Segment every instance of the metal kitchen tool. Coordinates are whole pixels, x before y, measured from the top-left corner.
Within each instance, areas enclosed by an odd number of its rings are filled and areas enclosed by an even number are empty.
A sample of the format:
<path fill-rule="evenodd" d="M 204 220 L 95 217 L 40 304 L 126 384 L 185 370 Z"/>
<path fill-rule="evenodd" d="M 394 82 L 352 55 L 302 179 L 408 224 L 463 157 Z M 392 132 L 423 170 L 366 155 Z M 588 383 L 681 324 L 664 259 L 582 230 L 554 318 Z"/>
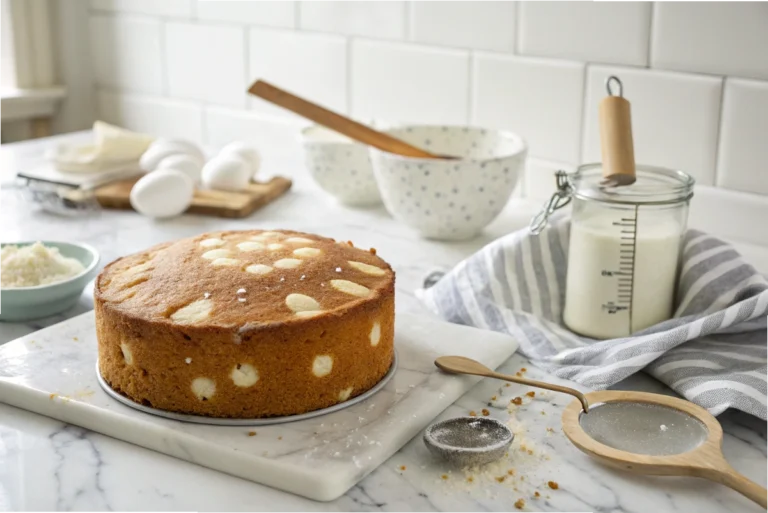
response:
<path fill-rule="evenodd" d="M 441 159 L 453 159 L 457 157 L 437 155 L 411 145 L 399 139 L 378 131 L 281 89 L 262 80 L 256 80 L 247 91 L 251 94 L 259 97 L 357 141 L 384 151 L 412 158 Z"/>
<path fill-rule="evenodd" d="M 429 426 L 424 433 L 423 440 L 426 446 L 431 453 L 442 458 L 455 465 L 464 467 L 482 465 L 494 461 L 503 457 L 515 436 L 508 427 L 497 420 L 485 417 L 459 417 L 435 423 Z"/>
<path fill-rule="evenodd" d="M 435 365 L 443 371 L 451 373 L 475 375 L 494 378 L 525 385 L 568 394 L 574 396 L 580 401 L 585 412 L 589 411 L 589 405 L 584 395 L 580 392 L 571 388 L 553 384 L 515 376 L 501 374 L 493 371 L 481 363 L 469 358 L 458 356 L 440 356 L 435 361 Z"/>
<path fill-rule="evenodd" d="M 640 474 L 699 477 L 725 485 L 765 508 L 767 501 L 766 489 L 754 483 L 734 470 L 724 458 L 721 447 L 723 434 L 720 424 L 706 409 L 682 399 L 658 394 L 627 391 L 601 391 L 585 394 L 592 406 L 588 415 L 581 411 L 580 404 L 574 400 L 562 413 L 563 432 L 578 449 L 608 465 Z"/>

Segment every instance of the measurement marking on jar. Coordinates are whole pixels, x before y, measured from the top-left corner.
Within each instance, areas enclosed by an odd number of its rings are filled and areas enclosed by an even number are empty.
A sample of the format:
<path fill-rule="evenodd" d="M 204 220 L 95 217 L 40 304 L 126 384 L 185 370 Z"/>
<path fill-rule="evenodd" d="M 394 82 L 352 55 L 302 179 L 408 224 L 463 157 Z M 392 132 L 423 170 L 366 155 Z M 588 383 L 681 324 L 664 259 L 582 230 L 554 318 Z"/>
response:
<path fill-rule="evenodd" d="M 627 310 L 629 319 L 629 332 L 632 332 L 632 304 L 634 289 L 634 278 L 637 237 L 637 223 L 638 207 L 634 206 L 634 217 L 623 217 L 618 221 L 612 222 L 613 226 L 619 227 L 620 237 L 618 271 L 603 271 L 602 276 L 617 277 L 617 291 L 616 302 L 609 302 L 603 305 L 603 309 L 611 315 L 621 311 Z"/>

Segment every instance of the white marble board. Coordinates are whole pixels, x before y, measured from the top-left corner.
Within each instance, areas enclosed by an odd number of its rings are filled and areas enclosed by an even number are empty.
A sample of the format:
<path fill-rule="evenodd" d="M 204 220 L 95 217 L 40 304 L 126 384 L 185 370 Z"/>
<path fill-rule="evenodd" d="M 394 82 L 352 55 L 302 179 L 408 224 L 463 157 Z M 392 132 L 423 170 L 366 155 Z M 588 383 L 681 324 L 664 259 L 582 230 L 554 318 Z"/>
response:
<path fill-rule="evenodd" d="M 453 354 L 474 358 L 495 369 L 515 352 L 518 343 L 506 335 L 437 321 L 423 316 L 397 314 L 395 339 L 399 362 L 395 376 L 377 395 L 344 410 L 308 420 L 255 428 L 199 425 L 162 418 L 137 411 L 110 398 L 99 386 L 95 372 L 96 342 L 93 311 L 0 346 L 0 402 L 32 411 L 201 465 L 317 500 L 325 501 L 337 499 L 419 433 L 439 414 L 474 385 L 479 378 L 441 374 L 432 363 L 438 355 Z"/>

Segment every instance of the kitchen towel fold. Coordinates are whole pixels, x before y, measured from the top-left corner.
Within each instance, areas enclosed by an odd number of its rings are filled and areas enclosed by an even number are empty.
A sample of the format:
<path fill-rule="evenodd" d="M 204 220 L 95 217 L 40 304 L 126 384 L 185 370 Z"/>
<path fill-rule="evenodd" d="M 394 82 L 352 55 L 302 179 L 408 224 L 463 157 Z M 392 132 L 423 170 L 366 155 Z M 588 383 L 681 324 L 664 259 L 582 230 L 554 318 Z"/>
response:
<path fill-rule="evenodd" d="M 717 415 L 729 408 L 736 408 L 766 420 L 766 365 L 766 316 L 768 312 L 768 281 L 740 256 L 729 244 L 696 230 L 687 230 L 684 239 L 682 266 L 677 287 L 676 310 L 673 318 L 624 338 L 608 340 L 596 340 L 576 335 L 562 325 L 570 221 L 562 218 L 536 237 L 525 229 L 497 239 L 436 280 L 428 278 L 417 296 L 434 312 L 448 321 L 507 333 L 519 340 L 521 352 L 539 366 L 555 375 L 597 389 L 603 389 L 642 369 L 666 384 L 684 397 Z"/>

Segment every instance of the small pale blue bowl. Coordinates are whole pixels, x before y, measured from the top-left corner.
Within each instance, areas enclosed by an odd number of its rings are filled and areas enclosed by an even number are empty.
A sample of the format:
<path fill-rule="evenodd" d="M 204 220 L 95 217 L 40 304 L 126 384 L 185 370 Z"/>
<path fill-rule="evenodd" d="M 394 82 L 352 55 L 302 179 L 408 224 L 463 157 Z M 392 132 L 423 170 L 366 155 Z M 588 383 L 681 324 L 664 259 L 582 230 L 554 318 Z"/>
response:
<path fill-rule="evenodd" d="M 60 313 L 73 307 L 81 296 L 86 286 L 94 277 L 98 269 L 99 255 L 95 248 L 88 245 L 51 241 L 39 241 L 45 246 L 58 248 L 62 256 L 78 259 L 86 269 L 81 274 L 60 282 L 32 287 L 8 288 L 0 290 L 0 321 L 13 322 L 37 319 Z M 33 244 L 38 241 L 26 242 L 2 243 L 0 247 L 8 245 L 24 246 Z"/>

